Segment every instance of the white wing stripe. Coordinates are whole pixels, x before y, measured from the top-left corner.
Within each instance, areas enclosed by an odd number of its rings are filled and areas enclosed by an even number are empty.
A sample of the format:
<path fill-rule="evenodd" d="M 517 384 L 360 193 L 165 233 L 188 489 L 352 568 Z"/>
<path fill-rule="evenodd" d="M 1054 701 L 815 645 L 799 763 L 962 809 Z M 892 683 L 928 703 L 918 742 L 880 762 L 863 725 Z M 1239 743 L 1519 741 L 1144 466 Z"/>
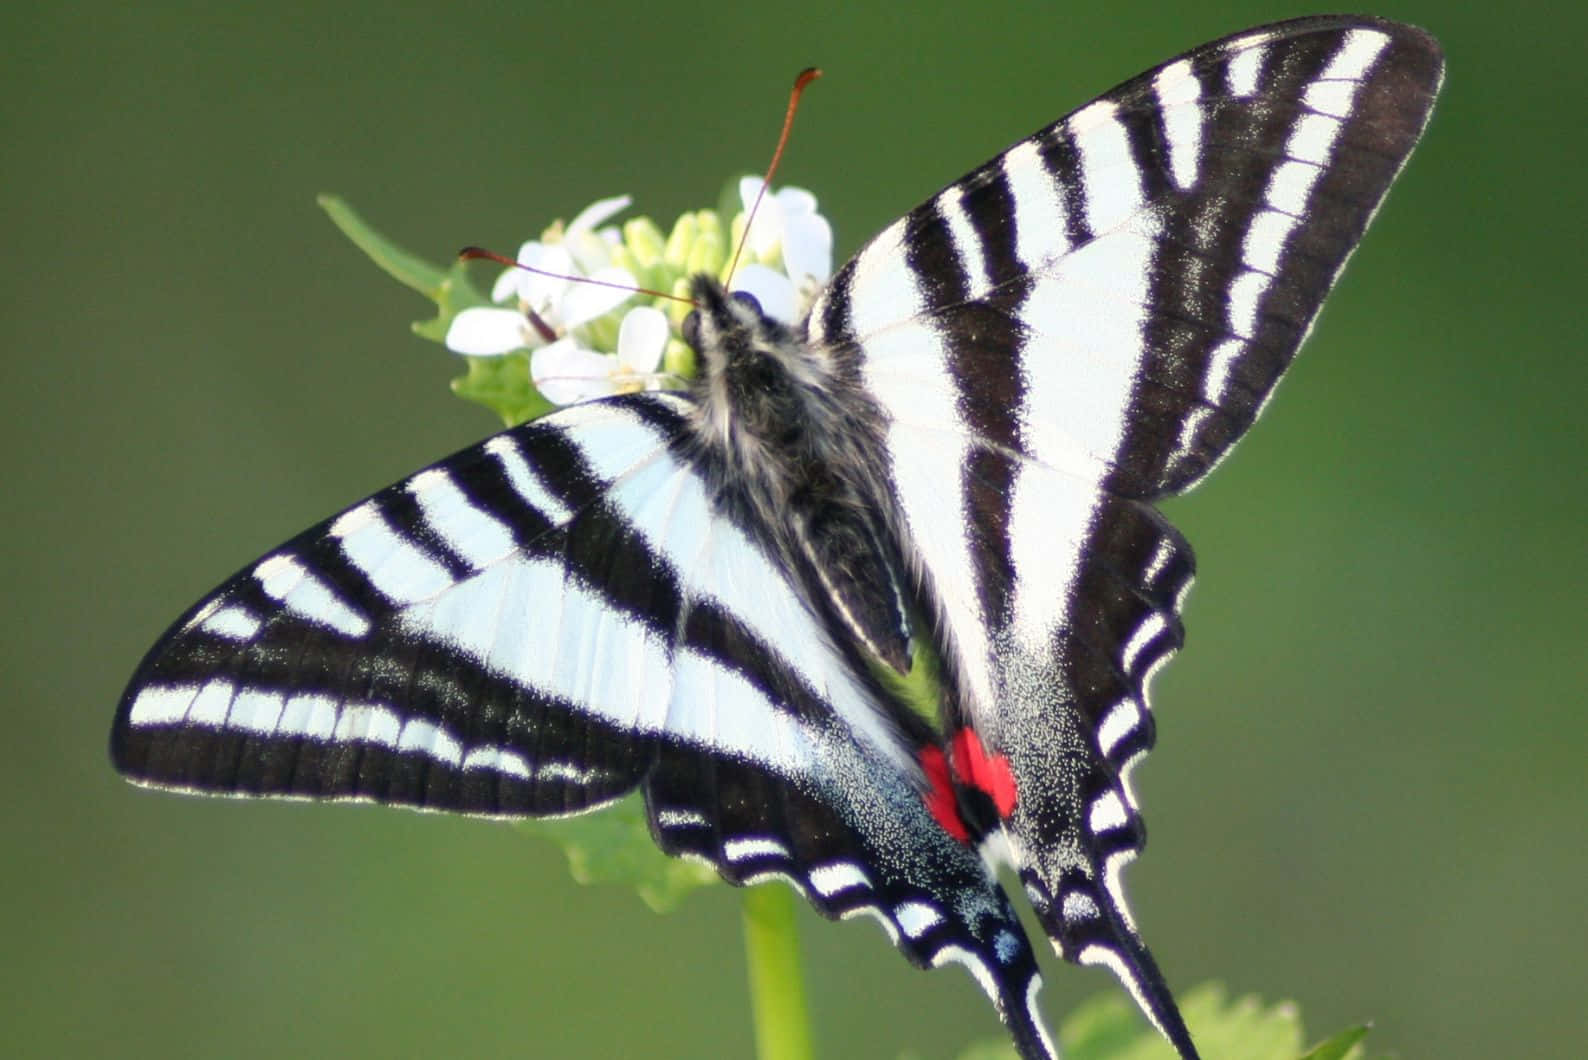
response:
<path fill-rule="evenodd" d="M 901 928 L 905 935 L 912 938 L 919 938 L 929 930 L 943 921 L 943 916 L 938 910 L 924 903 L 916 902 L 908 902 L 897 907 L 894 912 Z"/>
<path fill-rule="evenodd" d="M 367 501 L 338 518 L 330 528 L 330 535 L 339 540 L 342 550 L 352 564 L 361 570 L 379 592 L 398 604 L 408 604 L 432 597 L 450 585 L 453 580 L 442 566 L 391 528 L 373 501 Z"/>
<path fill-rule="evenodd" d="M 1127 825 L 1129 819 L 1125 806 L 1116 792 L 1109 790 L 1093 801 L 1091 806 L 1088 823 L 1091 831 L 1095 835 Z"/>
<path fill-rule="evenodd" d="M 943 219 L 957 263 L 964 278 L 968 297 L 984 297 L 989 287 L 990 281 L 988 275 L 982 240 L 965 211 L 963 203 L 964 190 L 957 185 L 938 197 L 936 206 Z"/>
<path fill-rule="evenodd" d="M 261 620 L 240 606 L 226 606 L 219 608 L 204 616 L 196 623 L 198 627 L 210 633 L 230 639 L 242 641 L 250 639 L 256 635 L 261 627 Z"/>
<path fill-rule="evenodd" d="M 129 724 L 134 728 L 146 727 L 181 723 L 186 717 L 198 690 L 190 685 L 156 685 L 140 689 L 129 710 Z"/>
<path fill-rule="evenodd" d="M 509 775 L 522 780 L 531 780 L 535 774 L 527 760 L 519 753 L 499 747 L 491 746 L 482 746 L 471 749 L 462 759 L 461 768 L 465 771 L 478 771 Z"/>
<path fill-rule="evenodd" d="M 1013 631 L 1025 650 L 1045 653 L 1055 628 L 1063 619 L 1085 547 L 1098 494 L 1090 483 L 1028 463 L 1019 465 L 1011 492 L 1007 535 L 1014 572 Z"/>
<path fill-rule="evenodd" d="M 456 767 L 462 764 L 464 752 L 461 743 L 439 725 L 423 718 L 411 718 L 403 724 L 394 746 L 399 753 L 420 753 L 432 760 Z"/>
<path fill-rule="evenodd" d="M 1143 585 L 1151 585 L 1156 581 L 1175 554 L 1174 548 L 1166 541 L 1161 541 L 1155 548 L 1151 559 L 1144 569 L 1141 580 Z"/>
<path fill-rule="evenodd" d="M 512 438 L 506 435 L 499 435 L 486 442 L 484 447 L 501 465 L 508 482 L 530 507 L 541 513 L 554 525 L 560 525 L 571 519 L 572 513 L 555 494 L 548 490 L 532 472 Z"/>
<path fill-rule="evenodd" d="M 1236 99 L 1252 96 L 1257 90 L 1261 67 L 1265 57 L 1267 36 L 1260 34 L 1231 43 L 1231 47 L 1238 50 L 1228 64 L 1227 75 L 1227 93 Z"/>
<path fill-rule="evenodd" d="M 1201 92 L 1201 83 L 1194 75 L 1189 62 L 1182 60 L 1163 68 L 1154 80 L 1154 90 L 1163 119 L 1168 143 L 1171 178 L 1181 191 L 1188 190 L 1196 183 L 1203 144 L 1203 113 L 1198 104 Z"/>
<path fill-rule="evenodd" d="M 1359 81 L 1366 77 L 1374 64 L 1390 42 L 1390 37 L 1383 32 L 1360 28 L 1351 30 L 1346 36 L 1344 44 L 1319 78 L 1324 81 L 1337 79 L 1349 81 Z"/>
<path fill-rule="evenodd" d="M 1294 216 L 1272 209 L 1263 209 L 1254 216 L 1243 243 L 1243 252 L 1245 263 L 1249 268 L 1271 275 L 1278 271 L 1280 254 L 1296 222 Z"/>
<path fill-rule="evenodd" d="M 254 577 L 265 594 L 279 601 L 288 611 L 352 637 L 361 637 L 368 633 L 370 627 L 367 619 L 353 610 L 323 581 L 305 567 L 296 556 L 279 553 L 266 558 L 254 568 Z"/>
<path fill-rule="evenodd" d="M 1320 113 L 1342 119 L 1349 117 L 1357 86 L 1353 81 L 1318 81 L 1309 85 L 1302 94 L 1302 101 L 1305 106 Z"/>
<path fill-rule="evenodd" d="M 520 753 L 501 746 L 478 745 L 465 754 L 459 741 L 443 727 L 422 717 L 403 721 L 393 709 L 374 703 L 339 705 L 323 694 L 288 695 L 252 688 L 237 689 L 231 681 L 215 679 L 197 688 L 190 685 L 152 685 L 140 691 L 128 716 L 133 728 L 183 724 L 223 731 L 244 732 L 286 739 L 300 738 L 354 744 L 374 744 L 402 753 L 417 753 L 439 763 L 469 771 L 487 771 L 531 780 L 537 772 Z M 592 775 L 554 763 L 543 764 L 538 772 L 580 782 Z"/>
<path fill-rule="evenodd" d="M 244 687 L 233 699 L 225 723 L 226 728 L 252 732 L 269 736 L 276 731 L 284 711 L 285 698 L 282 694 L 255 688 Z"/>
<path fill-rule="evenodd" d="M 1268 287 L 1271 276 L 1254 270 L 1248 270 L 1241 273 L 1231 285 L 1229 293 L 1229 328 L 1234 334 L 1244 339 L 1251 339 L 1256 334 L 1260 302 Z"/>
<path fill-rule="evenodd" d="M 372 742 L 390 747 L 395 745 L 402 732 L 403 721 L 395 711 L 383 705 L 373 704 L 356 704 L 342 706 L 331 739 L 337 742 Z"/>
<path fill-rule="evenodd" d="M 871 881 L 860 867 L 850 862 L 834 862 L 813 868 L 808 874 L 811 885 L 822 897 L 830 897 L 843 891 L 855 888 L 871 889 Z"/>
<path fill-rule="evenodd" d="M 854 259 L 849 291 L 849 302 L 851 309 L 851 327 L 855 334 L 867 337 L 869 351 L 872 334 L 888 324 L 915 316 L 924 309 L 924 301 L 916 284 L 913 272 L 905 266 L 903 247 L 906 219 L 901 218 L 882 232 Z"/>
<path fill-rule="evenodd" d="M 1142 1012 L 1162 1034 L 1167 1032 L 1149 1001 L 1144 988 L 1129 966 L 1114 949 L 1095 943 L 1084 947 L 1076 957 L 1079 963 L 1086 965 L 1101 965 L 1111 969 L 1134 999 Z"/>
<path fill-rule="evenodd" d="M 1141 712 L 1134 700 L 1124 699 L 1113 706 L 1104 716 L 1098 726 L 1097 737 L 1099 748 L 1104 756 L 1111 757 L 1119 743 L 1136 731 L 1141 721 Z"/>
<path fill-rule="evenodd" d="M 1133 155 L 1127 130 L 1118 119 L 1118 106 L 1112 102 L 1098 101 L 1077 112 L 1070 123 L 1079 155 L 1088 224 L 1092 232 L 1101 234 L 1111 231 L 1131 217 L 1142 205 L 1141 170 Z"/>
<path fill-rule="evenodd" d="M 790 852 L 781 842 L 769 837 L 736 837 L 725 840 L 723 844 L 723 854 L 729 861 L 738 862 L 760 857 L 774 857 L 785 859 L 790 858 Z"/>
<path fill-rule="evenodd" d="M 450 549 L 476 569 L 484 568 L 514 548 L 513 537 L 504 523 L 472 504 L 445 469 L 432 468 L 411 478 L 406 487 L 419 504 L 426 521 L 445 542 Z"/>
<path fill-rule="evenodd" d="M 1286 144 L 1286 153 L 1292 158 L 1321 167 L 1328 163 L 1334 143 L 1343 127 L 1343 121 L 1323 113 L 1308 113 L 1300 116 Z"/>
<path fill-rule="evenodd" d="M 975 566 L 960 504 L 945 502 L 945 495 L 952 496 L 959 483 L 952 478 L 969 460 L 970 448 L 960 432 L 923 430 L 897 422 L 889 429 L 887 442 L 893 457 L 894 485 L 918 554 L 937 558 L 930 576 L 942 614 L 954 616 L 952 632 L 961 664 L 960 680 L 976 701 L 991 703 L 994 689 L 989 664 L 988 622 L 997 616 L 984 616 L 975 579 Z M 924 401 L 903 406 L 928 419 L 932 414 Z M 947 399 L 946 387 L 925 389 L 932 399 Z"/>
<path fill-rule="evenodd" d="M 317 740 L 329 740 L 335 730 L 339 706 L 335 700 L 325 694 L 304 694 L 287 697 L 276 730 L 283 734 Z"/>
<path fill-rule="evenodd" d="M 1135 858 L 1136 850 L 1131 847 L 1125 847 L 1114 851 L 1105 857 L 1102 878 L 1102 884 L 1110 902 L 1132 931 L 1137 929 L 1124 892 L 1121 875 L 1123 868 Z"/>
<path fill-rule="evenodd" d="M 1016 254 L 1028 269 L 1039 269 L 1068 252 L 1066 213 L 1059 189 L 1036 143 L 1028 140 L 1008 151 L 999 161 L 1008 183 L 1015 206 Z"/>
<path fill-rule="evenodd" d="M 1121 668 L 1128 675 L 1134 675 L 1141 652 L 1160 634 L 1168 627 L 1163 615 L 1158 612 L 1152 612 L 1143 620 L 1124 645 L 1121 654 Z"/>
<path fill-rule="evenodd" d="M 1292 159 L 1280 164 L 1273 172 L 1264 197 L 1273 208 L 1297 217 L 1302 215 L 1318 174 L 1317 168 L 1307 163 Z"/>
<path fill-rule="evenodd" d="M 1137 230 L 1121 229 L 1099 237 L 1039 273 L 1025 307 L 1025 324 L 1031 333 L 1024 359 L 1028 398 L 1020 411 L 1020 435 L 1032 457 L 1050 466 L 1097 480 L 1115 457 L 1124 434 L 1129 398 L 1143 357 L 1143 329 L 1148 315 L 1150 270 L 1157 244 L 1145 219 Z"/>
<path fill-rule="evenodd" d="M 230 680 L 212 680 L 197 690 L 182 720 L 187 723 L 219 729 L 224 726 L 228 718 L 236 687 Z"/>

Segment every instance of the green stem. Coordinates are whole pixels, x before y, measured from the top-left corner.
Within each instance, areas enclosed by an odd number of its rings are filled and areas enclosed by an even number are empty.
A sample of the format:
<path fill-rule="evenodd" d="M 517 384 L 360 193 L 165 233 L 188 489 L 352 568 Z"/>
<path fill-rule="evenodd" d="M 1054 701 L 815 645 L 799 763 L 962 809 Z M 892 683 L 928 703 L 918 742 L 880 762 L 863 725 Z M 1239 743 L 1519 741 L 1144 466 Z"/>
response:
<path fill-rule="evenodd" d="M 749 887 L 744 891 L 742 907 L 750 989 L 758 1060 L 812 1060 L 811 1036 L 795 919 L 795 892 L 779 882 Z"/>

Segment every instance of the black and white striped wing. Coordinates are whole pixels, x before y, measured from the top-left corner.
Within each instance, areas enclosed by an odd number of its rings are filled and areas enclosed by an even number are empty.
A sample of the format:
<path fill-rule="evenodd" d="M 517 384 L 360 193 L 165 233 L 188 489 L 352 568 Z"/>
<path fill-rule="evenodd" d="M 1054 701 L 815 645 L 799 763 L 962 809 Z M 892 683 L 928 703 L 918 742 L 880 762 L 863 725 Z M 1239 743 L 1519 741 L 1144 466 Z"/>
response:
<path fill-rule="evenodd" d="M 218 794 L 364 800 L 501 817 L 559 815 L 593 808 L 640 788 L 660 847 L 706 859 L 734 884 L 786 876 L 827 916 L 874 914 L 913 964 L 963 963 L 975 974 L 1029 1057 L 1051 1052 L 1035 1009 L 1037 966 L 1007 899 L 973 849 L 948 836 L 925 809 L 920 761 L 931 735 L 926 726 L 889 702 L 845 660 L 780 569 L 709 501 L 704 481 L 683 447 L 688 398 L 651 393 L 572 407 L 459 453 L 306 532 L 232 578 L 181 620 L 144 659 L 125 694 L 112 731 L 112 759 L 129 778 L 154 786 Z"/>
<path fill-rule="evenodd" d="M 1378 20 L 1335 16 L 1275 24 L 1204 46 L 1124 84 L 978 168 L 887 228 L 838 274 L 814 307 L 807 326 L 813 344 L 852 353 L 865 384 L 890 419 L 886 441 L 902 520 L 941 617 L 939 635 L 965 724 L 1012 767 L 1019 799 L 1004 823 L 1023 880 L 1054 943 L 1069 959 L 1112 966 L 1186 1055 L 1192 1047 L 1126 911 L 1117 875 L 1144 839 L 1125 773 L 1153 743 L 1146 681 L 1181 643 L 1180 604 L 1193 576 L 1191 550 L 1150 504 L 1197 483 L 1255 420 L 1424 126 L 1443 73 L 1438 45 L 1419 30 Z M 958 483 L 958 503 L 944 503 L 944 483 Z"/>

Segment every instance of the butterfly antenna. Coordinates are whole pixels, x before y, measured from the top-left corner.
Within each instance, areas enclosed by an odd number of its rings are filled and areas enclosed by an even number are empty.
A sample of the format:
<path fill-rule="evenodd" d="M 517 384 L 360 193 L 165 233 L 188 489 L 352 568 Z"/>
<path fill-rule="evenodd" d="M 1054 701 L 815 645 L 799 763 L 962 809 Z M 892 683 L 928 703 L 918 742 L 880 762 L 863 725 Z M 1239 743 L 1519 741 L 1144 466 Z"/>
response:
<path fill-rule="evenodd" d="M 745 228 L 734 254 L 727 276 L 729 283 L 735 273 L 756 214 L 777 169 L 791 132 L 792 123 L 802 95 L 807 86 L 822 75 L 820 68 L 810 67 L 803 70 L 796 78 L 791 90 L 781 131 L 771 160 L 756 196 L 747 212 Z"/>

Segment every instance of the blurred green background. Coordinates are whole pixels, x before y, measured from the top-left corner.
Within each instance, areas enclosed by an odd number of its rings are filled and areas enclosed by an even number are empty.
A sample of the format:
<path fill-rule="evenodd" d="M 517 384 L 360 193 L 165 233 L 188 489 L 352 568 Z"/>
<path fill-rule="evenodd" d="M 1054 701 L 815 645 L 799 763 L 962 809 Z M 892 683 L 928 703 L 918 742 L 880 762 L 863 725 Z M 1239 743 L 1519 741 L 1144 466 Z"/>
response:
<path fill-rule="evenodd" d="M 724 179 L 767 159 L 793 72 L 819 62 L 829 74 L 809 95 L 782 176 L 819 193 L 845 255 L 895 215 L 999 149 L 1135 72 L 1209 38 L 1307 9 L 1269 3 L 918 5 L 860 13 L 842 5 L 399 3 L 378 5 L 19 5 L 0 14 L 7 490 L 4 653 L 6 870 L 1 875 L 0 1052 L 22 1056 L 746 1056 L 750 1045 L 735 892 L 716 887 L 659 918 L 624 891 L 573 885 L 555 848 L 498 825 L 372 809 L 184 800 L 130 789 L 107 766 L 105 736 L 122 683 L 165 624 L 224 575 L 312 521 L 494 429 L 488 415 L 445 393 L 457 364 L 404 329 L 428 307 L 366 263 L 313 205 L 316 192 L 338 191 L 395 238 L 437 261 L 471 241 L 506 250 L 598 196 L 628 191 L 658 220 L 712 201 Z M 1583 474 L 1583 14 L 1534 1 L 1497 7 L 1391 2 L 1378 12 L 1427 25 L 1447 46 L 1450 78 L 1431 129 L 1262 425 L 1212 482 L 1171 512 L 1199 547 L 1201 581 L 1188 606 L 1189 649 L 1156 685 L 1160 748 L 1137 776 L 1154 838 L 1129 877 L 1139 919 L 1172 981 L 1298 999 L 1314 1034 L 1373 1019 L 1373 1044 L 1409 1057 L 1579 1056 L 1588 1038 L 1582 600 L 1585 570 Z M 911 971 L 869 921 L 834 925 L 803 919 L 822 1055 L 943 1057 L 998 1028 L 966 975 Z M 1103 972 L 1053 966 L 1044 998 L 1051 1018 L 1113 982 Z"/>

